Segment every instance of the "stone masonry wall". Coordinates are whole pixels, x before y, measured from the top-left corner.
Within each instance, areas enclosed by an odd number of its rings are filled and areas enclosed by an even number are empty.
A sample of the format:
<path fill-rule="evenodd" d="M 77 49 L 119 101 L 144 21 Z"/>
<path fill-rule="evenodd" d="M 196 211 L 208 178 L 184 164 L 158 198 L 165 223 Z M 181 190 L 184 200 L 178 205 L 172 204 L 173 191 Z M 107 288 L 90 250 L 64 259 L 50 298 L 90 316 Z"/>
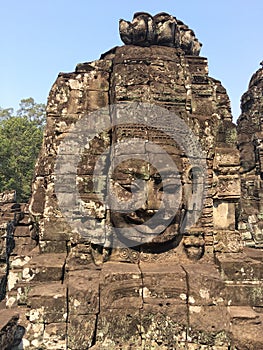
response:
<path fill-rule="evenodd" d="M 6 191 L 0 194 L 0 228 L 1 232 L 0 251 L 0 272 L 1 270 L 0 281 L 0 348 L 4 350 L 16 350 L 20 343 L 25 332 L 25 328 L 19 324 L 19 315 L 18 311 L 11 308 L 17 299 L 17 292 L 13 298 L 11 291 L 19 279 L 22 272 L 23 261 L 31 260 L 28 255 L 36 247 L 37 242 L 33 240 L 34 236 L 34 230 L 33 226 L 30 222 L 27 205 L 16 203 L 16 195 L 15 191 Z"/>

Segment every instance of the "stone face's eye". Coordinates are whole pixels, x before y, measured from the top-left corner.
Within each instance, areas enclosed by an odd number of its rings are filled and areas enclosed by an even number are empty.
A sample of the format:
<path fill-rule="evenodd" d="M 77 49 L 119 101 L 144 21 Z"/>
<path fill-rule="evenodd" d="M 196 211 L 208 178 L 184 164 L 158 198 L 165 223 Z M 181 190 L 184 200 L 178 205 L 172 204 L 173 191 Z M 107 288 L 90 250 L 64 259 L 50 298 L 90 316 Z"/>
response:
<path fill-rule="evenodd" d="M 160 185 L 162 182 L 162 178 L 160 177 L 154 177 L 154 181 L 155 185 Z"/>
<path fill-rule="evenodd" d="M 163 186 L 158 190 L 161 191 L 163 192 L 164 191 L 169 194 L 173 194 L 177 193 L 180 189 L 180 185 L 175 183 L 173 184 L 169 184 L 164 186 L 163 188 Z"/>
<path fill-rule="evenodd" d="M 188 174 L 189 180 L 194 181 L 195 179 L 195 181 L 201 178 L 202 176 L 202 172 L 200 168 L 198 167 L 194 167 L 191 169 L 190 170 Z"/>
<path fill-rule="evenodd" d="M 136 183 L 131 183 L 129 184 L 125 184 L 125 185 L 123 184 L 121 185 L 126 191 L 130 193 L 134 193 L 138 192 L 142 190 Z"/>

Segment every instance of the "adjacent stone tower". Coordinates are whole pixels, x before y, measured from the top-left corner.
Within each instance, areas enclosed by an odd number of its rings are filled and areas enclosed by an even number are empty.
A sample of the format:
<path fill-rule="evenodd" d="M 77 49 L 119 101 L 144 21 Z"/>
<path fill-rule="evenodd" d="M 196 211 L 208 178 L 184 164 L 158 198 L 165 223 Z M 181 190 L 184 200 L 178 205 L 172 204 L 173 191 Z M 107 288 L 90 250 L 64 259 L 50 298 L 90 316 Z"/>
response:
<path fill-rule="evenodd" d="M 238 120 L 238 140 L 240 152 L 241 166 L 241 210 L 239 222 L 239 228 L 246 246 L 263 248 L 263 202 L 262 198 L 263 194 L 263 125 L 263 98 L 262 94 L 263 88 L 263 68 L 261 67 L 252 77 L 250 81 L 248 91 L 242 97 L 241 105 L 242 113 Z"/>

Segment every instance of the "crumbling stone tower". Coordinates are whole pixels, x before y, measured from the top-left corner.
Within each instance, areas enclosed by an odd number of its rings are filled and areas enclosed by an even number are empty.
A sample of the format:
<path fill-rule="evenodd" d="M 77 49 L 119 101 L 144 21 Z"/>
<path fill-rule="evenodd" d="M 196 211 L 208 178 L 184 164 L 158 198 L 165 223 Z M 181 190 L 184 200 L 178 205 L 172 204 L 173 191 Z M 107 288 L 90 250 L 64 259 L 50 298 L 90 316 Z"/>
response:
<path fill-rule="evenodd" d="M 211 349 L 215 350 L 262 349 L 262 250 L 243 248 L 243 242 L 238 227 L 238 221 L 246 223 L 246 207 L 240 201 L 240 166 L 236 127 L 232 122 L 229 99 L 221 83 L 208 75 L 207 59 L 199 56 L 201 45 L 192 30 L 171 15 L 162 13 L 153 17 L 146 13 L 136 13 L 132 22 L 120 21 L 120 33 L 125 45 L 111 50 L 96 61 L 77 65 L 74 73 L 60 73 L 50 92 L 47 109 L 47 124 L 43 146 L 36 167 L 32 196 L 29 208 L 34 231 L 32 238 L 37 241 L 37 248 L 10 257 L 10 281 L 6 298 L 6 305 L 20 314 L 20 323 L 26 330 L 23 340 L 25 349 L 161 349 Z M 154 163 L 157 158 L 161 162 L 163 155 L 148 146 L 152 143 L 159 145 L 177 165 L 177 176 L 171 176 L 173 185 L 181 188 L 182 198 L 172 221 L 153 240 L 119 246 L 110 244 L 111 232 L 132 225 L 147 224 L 158 209 L 165 192 L 164 180 Z M 135 176 L 144 182 L 150 193 L 146 202 L 134 211 L 117 210 L 105 204 L 103 195 L 108 193 L 108 183 L 123 204 L 134 194 L 132 186 Z M 190 151 L 180 147 L 178 140 L 168 136 L 182 133 L 181 124 L 189 131 L 180 138 L 186 140 L 190 133 L 199 142 L 201 150 L 200 164 L 205 163 L 205 172 L 200 165 L 193 168 Z M 193 202 L 194 189 L 203 181 L 205 186 L 201 199 L 203 206 L 198 214 Z M 136 125 L 130 121 L 142 102 L 151 106 Z M 71 167 L 75 152 L 74 144 L 79 142 L 83 150 L 77 166 Z M 88 144 L 85 131 L 93 131 L 98 124 L 103 127 Z M 130 147 L 125 153 L 119 147 L 124 139 Z M 94 170 L 99 162 L 103 164 L 101 172 L 94 177 Z M 112 173 L 107 171 L 107 163 L 118 164 Z M 184 225 L 185 219 L 194 216 L 193 225 Z M 126 122 L 117 123 L 121 111 L 126 117 Z M 74 203 L 73 221 L 66 219 Z M 83 217 L 81 210 L 88 212 L 89 220 Z M 135 143 L 138 138 L 144 142 L 142 147 Z M 87 235 L 81 233 L 84 221 Z M 87 113 L 93 116 L 84 124 Z M 118 145 L 105 154 L 105 150 L 114 145 Z M 149 118 L 153 123 L 144 126 Z M 154 228 L 148 225 L 148 233 Z"/>
<path fill-rule="evenodd" d="M 238 120 L 237 128 L 241 162 L 241 210 L 239 222 L 239 228 L 246 246 L 263 248 L 263 230 L 262 187 L 262 170 L 263 172 L 262 143 L 263 138 L 262 129 L 262 125 L 263 101 L 262 97 L 263 83 L 263 68 L 261 67 L 252 77 L 250 81 L 248 91 L 243 95 L 241 103 L 242 113 Z"/>

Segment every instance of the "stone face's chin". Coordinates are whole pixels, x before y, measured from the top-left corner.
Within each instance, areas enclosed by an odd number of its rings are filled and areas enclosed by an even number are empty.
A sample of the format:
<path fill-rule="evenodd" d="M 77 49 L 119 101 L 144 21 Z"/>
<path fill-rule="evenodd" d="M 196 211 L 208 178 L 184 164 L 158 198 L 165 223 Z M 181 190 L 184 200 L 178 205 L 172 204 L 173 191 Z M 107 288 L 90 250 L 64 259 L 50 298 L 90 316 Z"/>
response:
<path fill-rule="evenodd" d="M 203 253 L 203 247 L 199 246 L 201 247 L 192 247 L 194 246 L 185 248 L 186 252 L 187 255 L 189 259 L 194 260 L 198 260 L 202 257 Z"/>
<path fill-rule="evenodd" d="M 160 244 L 163 243 L 168 243 L 174 240 L 175 240 L 179 243 L 182 237 L 182 236 L 179 229 L 179 224 L 175 223 L 173 223 L 164 229 L 165 230 L 158 235 L 157 235 L 153 238 L 152 243 Z"/>

